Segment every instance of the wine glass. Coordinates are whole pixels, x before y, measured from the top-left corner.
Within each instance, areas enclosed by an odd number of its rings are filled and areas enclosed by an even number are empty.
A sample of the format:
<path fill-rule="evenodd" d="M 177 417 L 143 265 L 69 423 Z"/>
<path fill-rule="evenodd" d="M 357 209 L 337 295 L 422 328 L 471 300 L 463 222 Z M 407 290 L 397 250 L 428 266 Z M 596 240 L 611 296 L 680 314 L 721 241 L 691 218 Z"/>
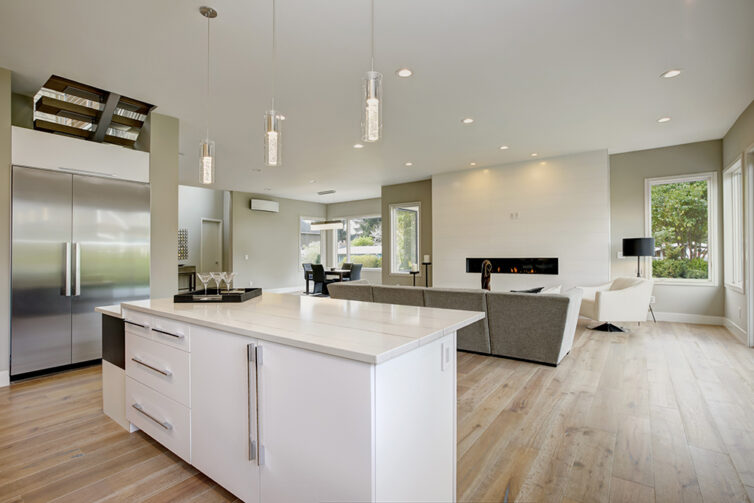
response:
<path fill-rule="evenodd" d="M 220 282 L 222 278 L 221 273 L 219 272 L 210 272 L 211 279 L 215 281 L 218 292 L 217 292 L 219 295 L 220 291 Z"/>
<path fill-rule="evenodd" d="M 204 292 L 206 296 L 207 293 L 207 285 L 211 278 L 210 274 L 208 273 L 196 273 L 197 278 L 200 280 L 204 287 Z"/>
<path fill-rule="evenodd" d="M 232 284 L 234 279 L 237 274 L 237 272 L 227 272 L 226 275 L 226 284 L 228 287 L 228 291 L 230 291 L 232 287 Z"/>

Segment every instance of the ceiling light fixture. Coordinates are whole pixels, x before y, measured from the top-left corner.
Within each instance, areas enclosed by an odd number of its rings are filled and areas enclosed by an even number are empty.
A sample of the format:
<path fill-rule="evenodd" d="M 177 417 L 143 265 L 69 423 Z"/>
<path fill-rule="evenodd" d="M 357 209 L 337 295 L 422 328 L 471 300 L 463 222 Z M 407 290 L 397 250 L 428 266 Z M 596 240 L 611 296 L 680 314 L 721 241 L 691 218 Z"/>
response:
<path fill-rule="evenodd" d="M 472 167 L 477 165 L 477 163 L 475 162 L 470 162 L 469 165 L 472 166 Z"/>
<path fill-rule="evenodd" d="M 396 71 L 396 74 L 398 77 L 405 78 L 412 76 L 413 72 L 411 69 L 407 68 L 401 68 Z"/>
<path fill-rule="evenodd" d="M 413 166 L 413 162 L 405 162 L 405 164 L 403 164 L 407 167 L 409 167 Z"/>
<path fill-rule="evenodd" d="M 276 1 L 272 0 L 272 69 L 271 73 L 272 83 L 272 94 L 271 109 L 265 113 L 264 122 L 265 131 L 264 142 L 264 161 L 266 166 L 280 166 L 282 162 L 282 134 L 281 127 L 284 116 L 275 109 L 275 93 L 276 59 L 277 48 L 276 37 Z"/>
<path fill-rule="evenodd" d="M 658 119 L 657 120 L 658 123 L 665 123 L 670 121 L 671 119 L 670 117 L 666 116 Z"/>
<path fill-rule="evenodd" d="M 382 74 L 374 70 L 374 0 L 371 0 L 371 70 L 366 73 L 363 82 L 363 92 L 364 96 L 362 126 L 362 140 L 366 142 L 375 142 L 379 140 L 381 135 L 382 121 L 381 107 L 382 103 L 382 90 L 381 86 L 382 78 Z"/>
<path fill-rule="evenodd" d="M 207 54 L 206 77 L 206 131 L 205 140 L 200 143 L 200 171 L 201 183 L 205 185 L 213 184 L 215 180 L 215 142 L 209 139 L 210 92 L 210 20 L 217 17 L 217 11 L 210 7 L 204 6 L 199 8 L 199 13 L 207 19 Z"/>
<path fill-rule="evenodd" d="M 501 151 L 502 150 L 508 150 L 509 148 L 509 146 L 505 145 L 503 145 L 499 147 Z"/>
<path fill-rule="evenodd" d="M 537 157 L 538 155 L 538 153 L 534 152 L 535 153 L 531 153 L 531 157 Z"/>
<path fill-rule="evenodd" d="M 316 180 L 314 179 L 312 179 L 308 181 L 310 182 L 308 183 L 312 184 L 316 183 Z"/>
<path fill-rule="evenodd" d="M 462 123 L 465 124 L 471 124 L 475 121 L 474 120 L 473 118 L 464 118 L 463 120 L 462 118 Z"/>
<path fill-rule="evenodd" d="M 681 70 L 679 69 L 671 69 L 661 74 L 662 79 L 663 78 L 672 78 L 676 77 L 681 74 Z"/>
<path fill-rule="evenodd" d="M 364 145 L 360 143 L 356 143 L 358 144 L 354 144 L 353 147 L 355 149 L 360 149 L 364 148 Z"/>
<path fill-rule="evenodd" d="M 328 230 L 342 230 L 344 227 L 344 222 L 339 220 L 324 220 L 326 221 L 312 222 L 310 225 L 311 230 L 317 231 Z"/>

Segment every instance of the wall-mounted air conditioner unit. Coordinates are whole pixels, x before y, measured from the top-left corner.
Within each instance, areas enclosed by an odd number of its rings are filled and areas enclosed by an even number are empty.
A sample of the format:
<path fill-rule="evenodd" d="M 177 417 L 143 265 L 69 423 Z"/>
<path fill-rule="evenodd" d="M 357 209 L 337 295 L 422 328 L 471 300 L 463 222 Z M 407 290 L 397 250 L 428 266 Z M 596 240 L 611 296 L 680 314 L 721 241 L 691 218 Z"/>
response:
<path fill-rule="evenodd" d="M 279 203 L 275 201 L 264 200 L 256 199 L 251 199 L 250 204 L 250 209 L 254 211 L 259 211 L 272 212 L 276 213 L 279 212 Z"/>

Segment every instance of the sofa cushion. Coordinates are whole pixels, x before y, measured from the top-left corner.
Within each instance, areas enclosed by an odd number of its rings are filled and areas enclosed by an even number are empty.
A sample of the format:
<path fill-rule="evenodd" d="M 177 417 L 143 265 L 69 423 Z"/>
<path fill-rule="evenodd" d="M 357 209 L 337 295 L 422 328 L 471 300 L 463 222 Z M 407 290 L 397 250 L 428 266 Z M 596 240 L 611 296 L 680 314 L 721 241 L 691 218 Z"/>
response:
<path fill-rule="evenodd" d="M 424 292 L 424 305 L 427 307 L 486 312 L 485 290 L 426 288 Z M 485 353 L 490 353 L 490 344 L 487 320 L 483 319 L 457 331 L 457 349 Z"/>
<path fill-rule="evenodd" d="M 347 282 L 336 282 L 328 285 L 328 289 L 330 297 L 335 299 L 339 299 L 372 302 L 373 300 L 372 287 L 367 280 L 357 280 L 359 281 Z"/>
<path fill-rule="evenodd" d="M 424 299 L 423 288 L 400 286 L 377 286 L 372 287 L 373 298 L 374 302 L 380 303 L 401 305 L 424 306 Z"/>

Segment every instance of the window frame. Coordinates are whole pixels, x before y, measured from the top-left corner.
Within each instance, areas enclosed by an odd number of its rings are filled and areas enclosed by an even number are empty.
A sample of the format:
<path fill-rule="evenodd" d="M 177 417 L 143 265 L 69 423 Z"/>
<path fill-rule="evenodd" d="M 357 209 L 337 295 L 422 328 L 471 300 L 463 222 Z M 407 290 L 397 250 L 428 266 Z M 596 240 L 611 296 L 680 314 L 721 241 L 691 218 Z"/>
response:
<path fill-rule="evenodd" d="M 351 256 L 350 230 L 351 220 L 369 218 L 380 218 L 382 226 L 382 214 L 366 214 L 362 215 L 357 215 L 341 217 L 336 218 L 345 221 L 346 243 L 346 255 L 345 262 L 351 262 Z M 334 255 L 336 265 L 338 265 L 338 249 L 337 245 L 338 237 L 336 233 L 334 237 L 335 245 Z M 383 267 L 375 268 L 369 268 L 363 267 L 361 271 L 381 271 Z M 384 259 L 384 252 L 382 255 Z"/>
<path fill-rule="evenodd" d="M 320 216 L 316 217 L 304 215 L 299 215 L 297 231 L 298 241 L 298 267 L 300 271 L 303 271 L 303 263 L 301 255 L 302 238 L 301 225 L 301 221 L 304 220 L 321 221 L 327 218 Z M 320 264 L 325 265 L 324 255 L 323 250 L 324 241 L 323 231 L 319 231 L 320 237 Z"/>
<path fill-rule="evenodd" d="M 394 203 L 389 205 L 390 231 L 390 256 L 389 275 L 397 277 L 407 277 L 411 275 L 409 272 L 394 271 L 396 253 L 395 252 L 396 241 L 394 237 L 395 224 L 394 209 L 415 206 L 418 208 L 417 213 L 417 261 L 422 257 L 421 252 L 421 201 L 412 201 L 414 202 Z M 419 277 L 423 277 L 423 272 L 421 267 L 419 267 Z M 384 265 L 384 253 L 383 255 L 383 267 Z"/>
<path fill-rule="evenodd" d="M 743 294 L 745 293 L 746 262 L 745 254 L 745 179 L 743 161 L 743 156 L 739 156 L 722 172 L 723 186 L 723 250 L 724 270 L 723 275 L 725 287 Z M 727 182 L 736 172 L 740 177 L 738 200 L 739 208 L 728 208 L 726 203 L 732 195 L 727 195 L 729 188 Z M 734 274 L 733 268 L 737 260 L 740 276 L 740 281 L 733 281 L 730 275 Z M 729 222 L 729 211 L 733 213 L 736 209 L 738 214 L 738 221 Z M 738 229 L 728 228 L 737 222 Z M 739 238 L 736 235 L 736 230 L 740 230 Z M 729 243 L 731 238 L 735 241 Z M 737 252 L 737 256 L 733 255 Z"/>
<path fill-rule="evenodd" d="M 652 228 L 652 217 L 651 190 L 653 186 L 658 185 L 699 181 L 706 181 L 708 185 L 708 279 L 671 278 L 653 278 L 653 269 L 651 265 L 652 257 L 645 268 L 647 276 L 654 279 L 654 284 L 686 286 L 719 286 L 717 266 L 718 254 L 718 171 L 707 172 L 670 176 L 645 178 L 645 203 L 644 207 L 645 217 L 645 235 L 653 237 Z"/>

